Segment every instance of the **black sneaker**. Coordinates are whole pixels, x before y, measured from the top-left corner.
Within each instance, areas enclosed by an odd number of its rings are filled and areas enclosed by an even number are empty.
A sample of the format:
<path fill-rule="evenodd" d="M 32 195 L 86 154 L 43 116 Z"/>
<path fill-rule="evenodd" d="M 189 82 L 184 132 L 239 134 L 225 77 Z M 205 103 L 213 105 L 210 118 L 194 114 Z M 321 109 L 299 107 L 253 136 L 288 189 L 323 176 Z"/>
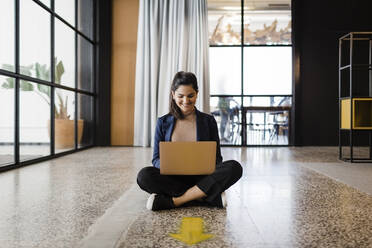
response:
<path fill-rule="evenodd" d="M 175 206 L 171 197 L 163 195 L 156 194 L 152 193 L 148 199 L 146 206 L 148 210 L 152 210 L 154 211 L 170 209 L 175 208 Z"/>
<path fill-rule="evenodd" d="M 226 208 L 227 205 L 226 196 L 225 192 L 223 192 L 215 198 L 212 202 L 209 202 L 209 205 L 213 207 L 224 208 Z"/>

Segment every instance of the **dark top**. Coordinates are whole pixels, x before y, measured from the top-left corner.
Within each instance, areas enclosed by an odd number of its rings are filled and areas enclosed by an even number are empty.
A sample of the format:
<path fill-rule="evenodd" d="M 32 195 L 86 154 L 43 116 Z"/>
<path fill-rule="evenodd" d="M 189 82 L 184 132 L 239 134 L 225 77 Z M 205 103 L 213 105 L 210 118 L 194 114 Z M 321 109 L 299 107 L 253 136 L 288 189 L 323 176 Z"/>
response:
<path fill-rule="evenodd" d="M 218 134 L 218 130 L 216 121 L 213 116 L 199 111 L 196 108 L 196 137 L 197 141 L 216 141 L 217 145 L 216 150 L 216 164 L 221 163 L 222 159 L 220 148 L 220 142 Z M 176 120 L 173 115 L 167 114 L 159 118 L 158 118 L 155 132 L 154 149 L 152 163 L 154 167 L 160 168 L 159 145 L 159 141 L 171 141 L 171 137 L 173 132 Z"/>

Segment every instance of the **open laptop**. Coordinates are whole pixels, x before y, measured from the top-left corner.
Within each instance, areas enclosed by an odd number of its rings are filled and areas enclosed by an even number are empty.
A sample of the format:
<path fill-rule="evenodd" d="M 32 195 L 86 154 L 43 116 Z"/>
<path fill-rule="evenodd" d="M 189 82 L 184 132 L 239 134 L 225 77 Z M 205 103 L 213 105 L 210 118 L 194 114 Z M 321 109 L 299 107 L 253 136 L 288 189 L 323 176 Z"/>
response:
<path fill-rule="evenodd" d="M 216 141 L 199 141 L 197 142 L 160 142 L 160 174 L 167 175 L 205 175 L 213 173 L 215 169 L 216 157 Z"/>

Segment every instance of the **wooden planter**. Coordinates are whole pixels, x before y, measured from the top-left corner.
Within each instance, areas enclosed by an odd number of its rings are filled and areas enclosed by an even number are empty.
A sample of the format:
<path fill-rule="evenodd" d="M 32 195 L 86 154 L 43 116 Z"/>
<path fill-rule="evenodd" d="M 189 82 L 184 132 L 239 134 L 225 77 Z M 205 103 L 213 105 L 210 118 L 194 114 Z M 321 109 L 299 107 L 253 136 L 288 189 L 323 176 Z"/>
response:
<path fill-rule="evenodd" d="M 74 120 L 62 119 L 55 119 L 55 149 L 59 149 L 74 148 L 75 144 L 74 143 Z M 82 137 L 84 124 L 84 120 L 78 120 L 78 143 L 80 143 Z"/>

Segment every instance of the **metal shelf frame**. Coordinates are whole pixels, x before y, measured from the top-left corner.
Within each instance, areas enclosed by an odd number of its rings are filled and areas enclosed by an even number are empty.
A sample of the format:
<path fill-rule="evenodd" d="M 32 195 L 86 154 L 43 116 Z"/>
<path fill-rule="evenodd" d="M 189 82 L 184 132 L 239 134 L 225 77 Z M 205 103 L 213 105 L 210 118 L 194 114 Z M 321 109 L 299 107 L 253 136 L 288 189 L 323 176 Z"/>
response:
<path fill-rule="evenodd" d="M 339 94 L 338 98 L 339 106 L 339 159 L 347 162 L 356 163 L 372 163 L 372 129 L 363 129 L 363 130 L 354 128 L 353 114 L 354 108 L 354 103 L 353 99 L 360 98 L 372 98 L 372 32 L 351 32 L 339 38 L 339 63 L 338 67 L 339 79 Z M 368 144 L 369 153 L 369 157 L 358 157 L 354 156 L 355 146 L 356 140 L 354 136 L 358 134 L 365 134 L 369 135 L 368 139 L 369 145 Z M 361 71 L 368 71 L 368 93 L 367 95 L 365 92 L 363 96 L 354 94 L 355 88 L 363 83 L 367 83 L 367 82 L 353 82 L 353 76 L 357 75 Z M 360 41 L 368 41 L 368 64 L 364 63 L 363 64 L 355 63 L 355 50 Z M 350 123 L 350 128 L 341 129 L 342 113 L 341 102 L 346 99 L 350 99 Z M 344 85 L 342 72 L 349 70 L 349 81 L 347 85 Z M 349 150 L 349 156 L 345 157 L 343 153 L 343 147 L 347 146 Z M 348 139 L 348 144 L 344 146 L 342 137 L 345 132 Z M 348 93 L 346 96 L 342 94 L 344 89 L 347 89 Z M 348 58 L 348 63 L 344 63 L 343 58 Z M 344 48 L 348 49 L 345 54 Z"/>

